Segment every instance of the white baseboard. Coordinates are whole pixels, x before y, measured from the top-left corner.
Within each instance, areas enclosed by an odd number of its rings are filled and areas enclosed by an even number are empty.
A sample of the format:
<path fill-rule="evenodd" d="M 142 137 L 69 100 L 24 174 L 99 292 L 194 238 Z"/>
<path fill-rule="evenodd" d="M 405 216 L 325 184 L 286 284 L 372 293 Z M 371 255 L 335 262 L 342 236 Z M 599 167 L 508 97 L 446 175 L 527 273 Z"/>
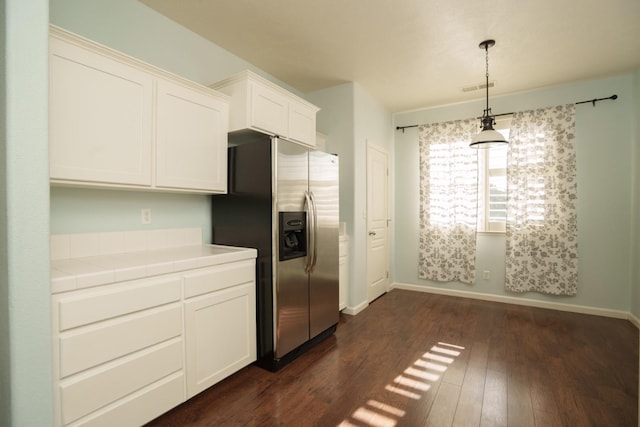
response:
<path fill-rule="evenodd" d="M 633 323 L 640 329 L 640 319 L 627 312 L 619 310 L 604 309 L 595 307 L 566 304 L 554 302 L 534 300 L 525 298 L 518 298 L 507 296 L 489 294 L 447 289 L 429 286 L 409 284 L 396 282 L 391 284 L 391 289 L 399 289 L 437 294 L 468 298 L 489 301 L 527 306 L 593 315 L 630 320 Z"/>
<path fill-rule="evenodd" d="M 342 309 L 342 313 L 350 315 L 356 315 L 361 312 L 368 307 L 369 303 L 366 301 L 354 307 L 351 307 L 347 306 L 343 311 Z"/>
<path fill-rule="evenodd" d="M 640 329 L 640 319 L 633 314 L 632 313 L 628 313 L 628 320 L 633 324 L 639 329 Z"/>

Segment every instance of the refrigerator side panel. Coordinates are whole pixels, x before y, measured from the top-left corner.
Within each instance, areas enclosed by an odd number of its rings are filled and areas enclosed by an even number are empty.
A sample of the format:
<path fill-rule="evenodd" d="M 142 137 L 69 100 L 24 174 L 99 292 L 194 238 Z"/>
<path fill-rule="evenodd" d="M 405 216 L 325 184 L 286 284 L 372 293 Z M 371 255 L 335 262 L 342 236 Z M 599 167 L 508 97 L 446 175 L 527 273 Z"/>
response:
<path fill-rule="evenodd" d="M 312 150 L 309 154 L 310 159 L 309 174 L 309 188 L 314 197 L 317 214 L 316 263 L 314 270 L 310 275 L 309 295 L 310 303 L 310 337 L 312 338 L 339 322 L 339 263 L 338 254 L 339 232 L 339 197 L 338 174 L 338 156 Z"/>
<path fill-rule="evenodd" d="M 275 358 L 278 359 L 309 340 L 309 305 L 308 277 L 305 271 L 306 256 L 280 261 L 278 244 L 276 246 L 275 260 L 276 264 L 276 282 L 274 299 L 275 317 Z M 275 192 L 276 204 L 276 211 L 273 216 L 278 216 L 280 212 L 299 212 L 304 211 L 305 192 L 308 188 L 308 150 L 300 145 L 281 140 L 276 140 L 276 188 Z M 281 238 L 280 230 L 276 226 L 276 242 Z"/>
<path fill-rule="evenodd" d="M 259 359 L 273 356 L 273 343 L 274 339 L 272 302 L 273 296 L 273 254 L 272 206 L 271 157 L 270 141 L 267 136 L 258 142 L 228 148 L 228 172 L 229 194 L 213 196 L 212 203 L 213 243 L 226 245 L 256 248 L 258 253 L 256 264 L 256 301 L 257 347 Z"/>

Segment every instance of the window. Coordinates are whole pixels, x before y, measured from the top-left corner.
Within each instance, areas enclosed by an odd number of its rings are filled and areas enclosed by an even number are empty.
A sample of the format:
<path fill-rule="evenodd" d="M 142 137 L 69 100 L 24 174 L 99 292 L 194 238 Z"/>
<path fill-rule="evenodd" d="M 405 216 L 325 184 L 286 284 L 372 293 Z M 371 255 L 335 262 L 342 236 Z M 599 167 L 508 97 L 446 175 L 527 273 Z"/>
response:
<path fill-rule="evenodd" d="M 507 184 L 506 170 L 507 160 L 507 145 L 478 150 L 478 216 L 477 231 L 482 232 L 505 232 L 506 226 Z M 499 131 L 508 141 L 509 137 L 510 118 L 496 120 L 495 130 Z"/>

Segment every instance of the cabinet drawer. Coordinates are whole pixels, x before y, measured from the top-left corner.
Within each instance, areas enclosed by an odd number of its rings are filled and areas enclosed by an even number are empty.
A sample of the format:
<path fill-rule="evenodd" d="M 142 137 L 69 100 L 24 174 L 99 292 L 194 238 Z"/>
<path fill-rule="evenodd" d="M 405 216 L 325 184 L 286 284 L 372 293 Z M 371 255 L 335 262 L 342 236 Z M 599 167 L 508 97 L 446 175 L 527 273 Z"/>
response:
<path fill-rule="evenodd" d="M 226 288 L 248 282 L 253 282 L 255 277 L 255 260 L 246 260 L 246 261 L 224 264 L 195 271 L 184 276 L 184 297 L 187 298 Z"/>
<path fill-rule="evenodd" d="M 180 305 L 176 303 L 169 306 L 148 310 L 142 313 L 137 313 L 120 318 L 61 334 L 59 346 L 60 350 L 60 374 L 62 378 L 109 361 L 174 337 L 180 336 L 182 332 L 182 310 Z"/>
<path fill-rule="evenodd" d="M 183 402 L 184 384 L 184 377 L 182 373 L 176 373 L 149 387 L 132 394 L 113 405 L 108 406 L 73 424 L 76 427 L 102 427 L 125 426 L 141 426 Z"/>
<path fill-rule="evenodd" d="M 181 299 L 181 278 L 176 276 L 162 279 L 146 279 L 123 283 L 105 290 L 97 291 L 92 290 L 84 294 L 65 297 L 63 296 L 58 299 L 59 330 L 62 331 L 76 327 L 128 314 L 177 301 Z"/>
<path fill-rule="evenodd" d="M 177 339 L 161 344 L 121 359 L 107 366 L 102 367 L 84 375 L 79 375 L 61 383 L 60 388 L 61 395 L 63 424 L 67 424 L 124 397 L 182 369 L 183 365 L 182 339 Z"/>

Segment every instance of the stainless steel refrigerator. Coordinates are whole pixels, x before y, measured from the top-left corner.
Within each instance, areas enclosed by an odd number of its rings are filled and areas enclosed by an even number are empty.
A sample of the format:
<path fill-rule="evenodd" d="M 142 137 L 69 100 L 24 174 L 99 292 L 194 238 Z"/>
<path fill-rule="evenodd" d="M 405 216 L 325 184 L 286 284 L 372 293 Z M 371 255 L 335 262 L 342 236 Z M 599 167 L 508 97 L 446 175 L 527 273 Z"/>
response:
<path fill-rule="evenodd" d="M 227 195 L 213 196 L 213 243 L 257 248 L 258 252 L 256 267 L 256 286 L 258 365 L 274 371 L 287 363 L 316 342 L 331 335 L 335 330 L 339 319 L 338 302 L 338 225 L 339 218 L 338 195 L 338 156 L 309 149 L 296 143 L 250 131 L 242 131 L 229 134 L 228 176 L 229 190 Z"/>

